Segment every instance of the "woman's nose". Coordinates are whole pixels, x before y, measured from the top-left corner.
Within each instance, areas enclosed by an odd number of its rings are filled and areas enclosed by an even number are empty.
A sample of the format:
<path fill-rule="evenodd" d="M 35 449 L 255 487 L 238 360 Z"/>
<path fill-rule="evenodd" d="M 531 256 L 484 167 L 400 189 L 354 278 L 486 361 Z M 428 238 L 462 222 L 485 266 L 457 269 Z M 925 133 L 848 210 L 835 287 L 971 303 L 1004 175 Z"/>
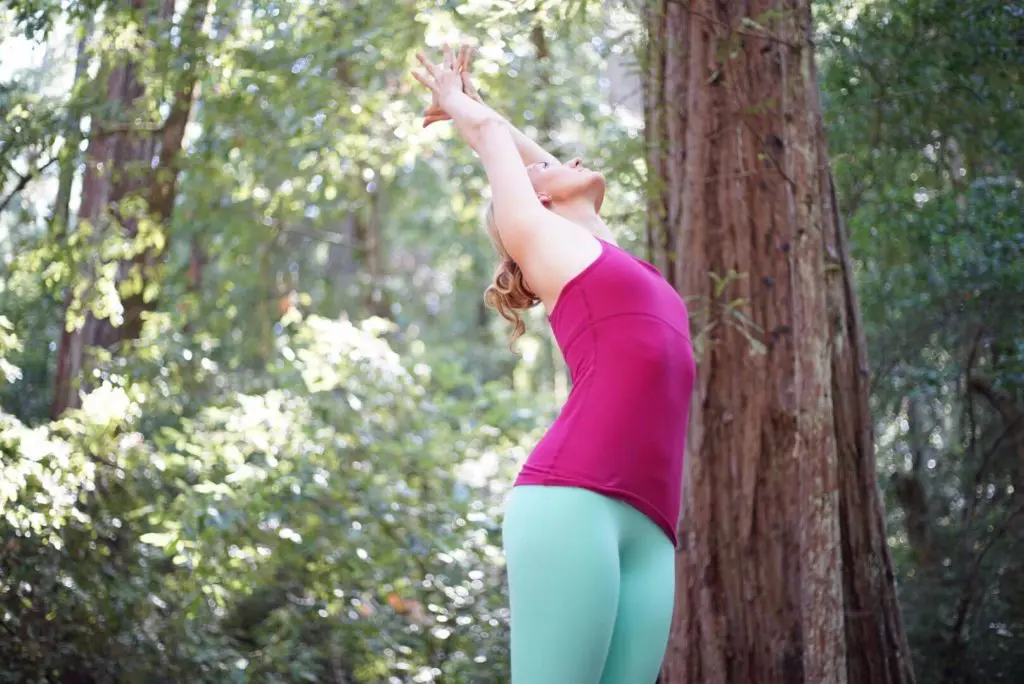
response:
<path fill-rule="evenodd" d="M 571 160 L 568 165 L 571 168 L 578 168 L 582 166 L 582 158 L 578 157 Z"/>

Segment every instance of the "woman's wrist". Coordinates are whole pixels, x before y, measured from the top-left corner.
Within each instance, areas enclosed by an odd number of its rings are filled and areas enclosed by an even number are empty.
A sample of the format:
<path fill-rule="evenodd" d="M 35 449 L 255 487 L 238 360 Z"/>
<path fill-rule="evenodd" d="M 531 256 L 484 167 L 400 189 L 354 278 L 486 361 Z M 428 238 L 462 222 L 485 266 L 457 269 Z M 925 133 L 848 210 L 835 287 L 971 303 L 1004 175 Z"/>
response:
<path fill-rule="evenodd" d="M 445 96 L 441 104 L 446 113 L 460 126 L 475 126 L 491 120 L 498 121 L 504 121 L 501 117 L 489 107 L 473 99 L 461 92 L 455 91 Z"/>
<path fill-rule="evenodd" d="M 445 94 L 439 99 L 439 103 L 443 110 L 447 112 L 453 119 L 460 113 L 472 112 L 475 108 L 486 108 L 486 106 L 472 98 L 462 91 L 458 90 L 452 90 Z"/>

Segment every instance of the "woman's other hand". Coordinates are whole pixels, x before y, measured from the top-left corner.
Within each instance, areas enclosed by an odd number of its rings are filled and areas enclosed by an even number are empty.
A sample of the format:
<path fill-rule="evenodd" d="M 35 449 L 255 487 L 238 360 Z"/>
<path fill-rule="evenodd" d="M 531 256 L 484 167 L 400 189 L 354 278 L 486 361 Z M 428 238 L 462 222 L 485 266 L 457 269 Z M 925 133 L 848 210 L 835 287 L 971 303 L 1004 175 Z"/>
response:
<path fill-rule="evenodd" d="M 475 85 L 472 81 L 470 74 L 470 68 L 472 59 L 473 47 L 464 45 L 460 54 L 461 62 L 460 75 L 462 80 L 463 92 L 472 99 L 482 104 L 482 99 Z"/>

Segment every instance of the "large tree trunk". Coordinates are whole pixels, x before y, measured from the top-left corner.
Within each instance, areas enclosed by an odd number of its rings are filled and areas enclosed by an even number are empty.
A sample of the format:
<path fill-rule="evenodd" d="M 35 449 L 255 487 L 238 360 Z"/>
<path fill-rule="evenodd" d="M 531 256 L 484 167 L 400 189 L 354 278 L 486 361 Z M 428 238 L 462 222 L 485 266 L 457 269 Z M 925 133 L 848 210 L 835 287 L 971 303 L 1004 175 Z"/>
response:
<path fill-rule="evenodd" d="M 174 90 L 167 118 L 156 132 L 136 129 L 140 100 L 145 92 L 135 62 L 127 61 L 110 66 L 106 87 L 107 101 L 117 113 L 116 121 L 98 121 L 94 124 L 88 151 L 79 212 L 79 226 L 88 225 L 98 241 L 110 230 L 120 230 L 126 239 L 133 240 L 138 236 L 140 217 L 150 218 L 157 226 L 165 227 L 172 213 L 176 192 L 179 156 L 192 106 L 200 61 L 194 58 L 172 78 Z M 119 321 L 86 313 L 84 323 L 76 327 L 68 314 L 75 297 L 70 287 L 66 295 L 65 320 L 58 351 L 54 393 L 51 415 L 56 418 L 67 409 L 80 406 L 79 383 L 88 347 L 116 348 L 123 341 L 139 337 L 145 312 L 155 309 L 155 295 L 147 285 L 157 279 L 156 272 L 165 251 L 166 235 L 163 241 L 147 247 L 118 264 L 115 282 L 120 289 L 131 273 L 138 271 L 143 286 L 122 292 Z M 207 0 L 193 0 L 183 19 L 183 49 L 195 49 L 207 11 Z M 162 25 L 169 21 L 174 11 L 174 0 L 126 0 L 126 6 L 133 11 L 143 11 Z M 145 206 L 142 214 L 130 209 L 132 198 L 144 198 Z M 87 301 L 92 295 L 90 286 L 82 297 Z M 90 273 L 86 277 L 93 281 L 95 274 Z"/>
<path fill-rule="evenodd" d="M 650 245 L 655 263 L 689 300 L 700 366 L 688 447 L 674 626 L 662 678 L 666 683 L 905 684 L 913 681 L 885 538 L 867 402 L 867 365 L 850 265 L 829 172 L 811 42 L 810 0 L 653 0 L 649 10 L 650 41 L 645 102 L 651 180 Z"/>

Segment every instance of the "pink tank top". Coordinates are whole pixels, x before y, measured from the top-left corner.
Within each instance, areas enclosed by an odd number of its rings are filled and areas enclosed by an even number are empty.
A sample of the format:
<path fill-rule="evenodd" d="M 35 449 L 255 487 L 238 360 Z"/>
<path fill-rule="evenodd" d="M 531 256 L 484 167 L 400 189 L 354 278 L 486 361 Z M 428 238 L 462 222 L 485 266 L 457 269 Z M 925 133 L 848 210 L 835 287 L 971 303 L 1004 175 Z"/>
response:
<path fill-rule="evenodd" d="M 654 521 L 675 543 L 681 496 L 684 452 L 690 404 L 695 375 L 695 363 L 689 336 L 688 315 L 682 299 L 653 266 L 602 240 L 598 258 L 564 286 L 550 318 L 552 329 L 571 374 L 572 390 L 556 421 L 534 449 L 514 484 L 581 487 L 627 502 Z"/>

